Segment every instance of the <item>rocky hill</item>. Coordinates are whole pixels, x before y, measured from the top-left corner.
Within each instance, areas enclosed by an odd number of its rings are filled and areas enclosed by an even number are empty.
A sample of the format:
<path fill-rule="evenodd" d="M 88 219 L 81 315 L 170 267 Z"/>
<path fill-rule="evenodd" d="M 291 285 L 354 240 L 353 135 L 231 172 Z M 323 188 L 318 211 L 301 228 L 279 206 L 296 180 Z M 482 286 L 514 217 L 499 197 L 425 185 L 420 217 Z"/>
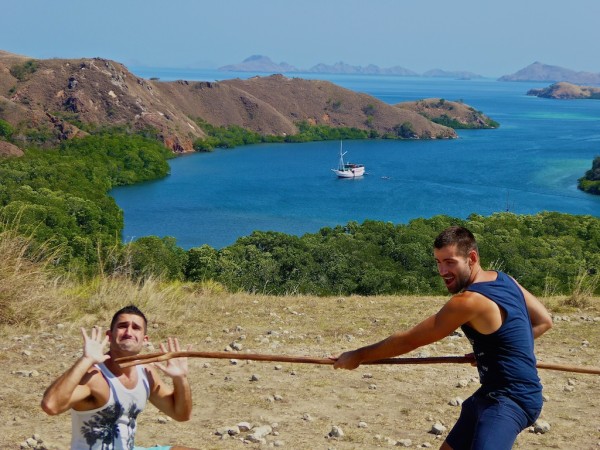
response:
<path fill-rule="evenodd" d="M 544 98 L 561 99 L 600 99 L 600 88 L 588 86 L 580 86 L 570 83 L 564 82 L 560 82 L 541 89 L 532 89 L 527 92 L 527 95 L 535 96 Z"/>
<path fill-rule="evenodd" d="M 578 72 L 557 66 L 547 65 L 540 62 L 534 62 L 534 63 L 520 70 L 513 74 L 500 77 L 498 81 L 528 81 L 551 82 L 559 82 L 563 81 L 578 84 L 600 84 L 600 73 Z"/>
<path fill-rule="evenodd" d="M 431 98 L 410 102 L 405 102 L 395 105 L 396 107 L 413 111 L 432 121 L 450 126 L 455 129 L 463 128 L 474 129 L 496 128 L 498 124 L 487 116 L 471 107 L 461 102 L 453 101 L 437 98 Z"/>
<path fill-rule="evenodd" d="M 126 126 L 136 129 L 154 128 L 165 144 L 175 152 L 193 152 L 193 140 L 206 135 L 194 120 L 200 118 L 211 124 L 219 126 L 237 125 L 263 134 L 284 135 L 298 133 L 297 122 L 304 121 L 314 124 L 374 130 L 381 134 L 394 132 L 400 125 L 410 123 L 414 138 L 432 139 L 457 137 L 454 130 L 437 124 L 410 110 L 400 109 L 367 95 L 348 90 L 329 82 L 316 80 L 292 79 L 279 75 L 252 78 L 247 80 L 236 79 L 217 82 L 191 82 L 185 81 L 165 82 L 143 79 L 132 74 L 120 63 L 103 59 L 58 59 L 36 60 L 4 52 L 0 54 L 0 118 L 16 128 L 14 143 L 19 146 L 19 135 L 24 143 L 26 130 L 50 133 L 61 140 L 84 135 L 84 129 L 100 125 Z"/>

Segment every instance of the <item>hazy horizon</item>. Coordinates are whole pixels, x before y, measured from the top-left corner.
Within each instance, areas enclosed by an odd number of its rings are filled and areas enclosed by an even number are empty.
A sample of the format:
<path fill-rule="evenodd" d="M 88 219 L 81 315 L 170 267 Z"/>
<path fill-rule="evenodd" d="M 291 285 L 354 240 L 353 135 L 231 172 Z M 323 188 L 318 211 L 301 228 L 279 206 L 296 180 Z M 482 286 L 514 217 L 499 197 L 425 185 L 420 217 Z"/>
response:
<path fill-rule="evenodd" d="M 577 71 L 600 73 L 600 61 L 596 52 L 596 44 L 600 39 L 600 28 L 596 24 L 600 11 L 598 0 L 575 0 L 567 6 L 544 0 L 507 0 L 500 5 L 476 0 L 425 0 L 407 3 L 395 0 L 378 0 L 368 3 L 357 0 L 307 0 L 296 4 L 274 0 L 223 0 L 219 2 L 144 0 L 89 2 L 4 0 L 5 19 L 0 31 L 0 49 L 36 58 L 67 58 L 100 57 L 114 60 L 132 67 L 158 67 L 212 69 L 241 62 L 252 55 L 264 55 L 277 64 L 284 62 L 301 69 L 308 69 L 320 63 L 332 65 L 340 61 L 353 66 L 377 65 L 382 68 L 398 66 L 420 73 L 435 69 L 472 72 L 487 77 L 495 77 L 513 73 L 536 61 Z"/>

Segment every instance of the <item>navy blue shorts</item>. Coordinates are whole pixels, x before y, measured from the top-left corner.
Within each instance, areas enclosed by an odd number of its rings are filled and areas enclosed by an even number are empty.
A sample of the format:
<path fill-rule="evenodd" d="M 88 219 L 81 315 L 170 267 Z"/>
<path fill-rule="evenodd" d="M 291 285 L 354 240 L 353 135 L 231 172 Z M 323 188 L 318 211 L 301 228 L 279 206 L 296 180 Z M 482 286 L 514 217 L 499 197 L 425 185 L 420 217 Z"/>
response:
<path fill-rule="evenodd" d="M 447 437 L 446 442 L 455 450 L 511 450 L 518 434 L 533 423 L 531 419 L 519 405 L 509 398 L 504 396 L 473 396 L 468 398 L 462 405 L 461 415 Z M 534 421 L 541 411 L 535 414 Z"/>

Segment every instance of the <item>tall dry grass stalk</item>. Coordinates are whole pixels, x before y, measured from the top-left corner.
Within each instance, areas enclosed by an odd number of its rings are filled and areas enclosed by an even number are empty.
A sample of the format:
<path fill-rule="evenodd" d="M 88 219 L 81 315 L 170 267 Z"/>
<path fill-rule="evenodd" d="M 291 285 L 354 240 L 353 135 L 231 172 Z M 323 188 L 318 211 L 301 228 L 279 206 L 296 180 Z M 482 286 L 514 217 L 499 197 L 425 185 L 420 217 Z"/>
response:
<path fill-rule="evenodd" d="M 598 273 L 590 274 L 586 269 L 580 269 L 578 274 L 573 282 L 572 293 L 562 303 L 566 306 L 583 309 L 589 307 L 594 299 L 594 295 L 600 283 L 600 274 Z"/>
<path fill-rule="evenodd" d="M 35 244 L 33 238 L 18 234 L 13 228 L 2 225 L 0 229 L 0 324 L 23 324 L 28 325 L 61 313 L 66 309 L 67 305 L 61 305 L 56 301 L 62 282 L 61 277 L 53 273 L 50 267 L 52 262 L 58 255 L 59 251 L 48 246 Z"/>

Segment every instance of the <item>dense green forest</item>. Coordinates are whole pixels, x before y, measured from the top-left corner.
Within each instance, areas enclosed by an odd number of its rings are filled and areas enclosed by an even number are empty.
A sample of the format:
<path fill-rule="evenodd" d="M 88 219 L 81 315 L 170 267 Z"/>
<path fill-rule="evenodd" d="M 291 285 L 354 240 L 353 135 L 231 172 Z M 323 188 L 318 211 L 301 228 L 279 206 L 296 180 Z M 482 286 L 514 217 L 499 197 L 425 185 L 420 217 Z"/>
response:
<path fill-rule="evenodd" d="M 578 185 L 579 189 L 592 194 L 600 195 L 600 155 L 594 159 L 592 164 L 592 168 L 586 172 L 584 176 L 578 180 Z"/>
<path fill-rule="evenodd" d="M 223 249 L 215 249 L 206 245 L 188 250 L 178 247 L 174 238 L 149 236 L 124 245 L 121 241 L 123 214 L 108 193 L 115 186 L 135 183 L 167 176 L 169 169 L 167 159 L 173 156 L 155 140 L 133 134 L 111 132 L 95 134 L 85 138 L 69 141 L 52 150 L 28 149 L 22 158 L 0 158 L 0 227 L 12 227 L 29 236 L 46 248 L 58 249 L 55 265 L 57 270 L 88 277 L 101 272 L 121 272 L 134 277 L 162 276 L 167 279 L 191 282 L 218 282 L 228 289 L 273 294 L 366 295 L 383 294 L 441 294 L 446 292 L 436 270 L 432 255 L 432 240 L 444 228 L 452 224 L 466 225 L 478 236 L 483 266 L 507 271 L 536 294 L 567 294 L 583 275 L 597 275 L 600 265 L 600 219 L 592 216 L 577 216 L 548 212 L 532 215 L 500 213 L 487 217 L 473 215 L 466 219 L 438 216 L 428 219 L 415 219 L 404 225 L 375 221 L 353 222 L 302 236 L 258 231 Z M 248 133 L 229 128 L 235 138 Z M 309 127 L 304 132 L 319 133 Z"/>

